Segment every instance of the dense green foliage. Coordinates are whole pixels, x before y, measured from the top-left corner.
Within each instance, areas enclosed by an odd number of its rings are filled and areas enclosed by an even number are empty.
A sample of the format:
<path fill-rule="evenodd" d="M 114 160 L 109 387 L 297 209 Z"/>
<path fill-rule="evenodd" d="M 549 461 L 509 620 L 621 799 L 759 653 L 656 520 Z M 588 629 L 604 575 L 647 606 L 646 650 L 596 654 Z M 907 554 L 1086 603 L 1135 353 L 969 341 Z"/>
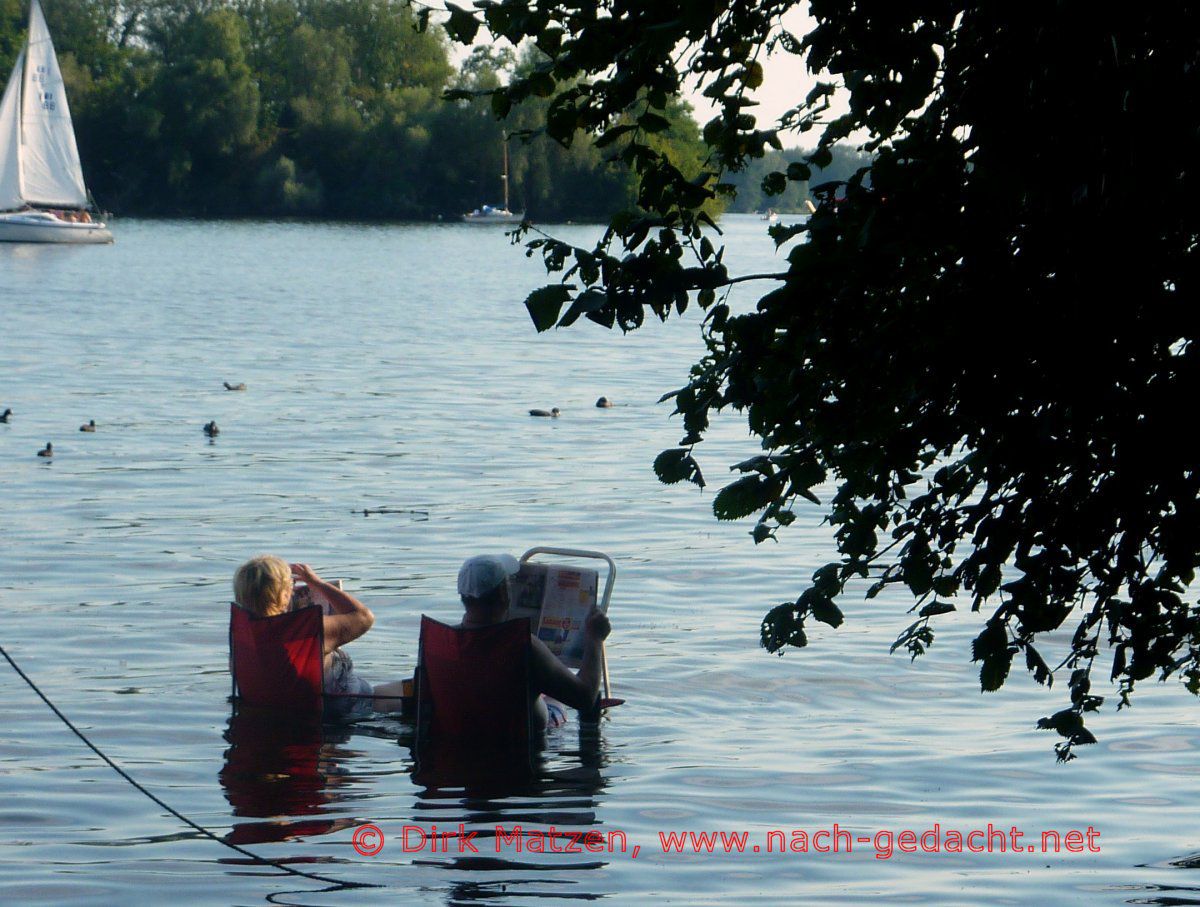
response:
<path fill-rule="evenodd" d="M 63 69 L 88 185 L 102 207 L 123 214 L 296 215 L 372 218 L 448 218 L 501 199 L 504 138 L 542 119 L 547 101 L 531 97 L 498 123 L 486 103 L 465 99 L 446 104 L 442 96 L 448 89 L 492 87 L 534 61 L 479 49 L 455 69 L 442 30 L 418 30 L 409 4 L 395 0 L 42 0 Z M 628 167 L 610 165 L 588 139 L 567 147 L 543 137 L 510 139 L 512 206 L 539 220 L 600 219 L 629 204 L 635 191 Z M 0 0 L 0 67 L 6 76 L 24 37 L 28 7 L 26 0 Z M 685 107 L 671 105 L 673 151 L 697 169 L 704 153 L 698 130 Z"/>
<path fill-rule="evenodd" d="M 1140 4 L 1109 17 L 1076 0 L 1038 6 L 918 0 L 881 4 L 810 2 L 815 29 L 803 37 L 779 31 L 780 18 L 800 0 L 655 4 L 625 0 L 496 0 L 452 12 L 447 31 L 462 39 L 480 22 L 513 43 L 532 39 L 548 58 L 496 100 L 498 108 L 532 95 L 548 98 L 546 129 L 564 140 L 579 126 L 609 142 L 638 170 L 640 214 L 621 214 L 597 247 L 582 250 L 542 236 L 530 242 L 562 280 L 535 292 L 526 303 L 539 330 L 585 318 L 627 330 L 696 302 L 706 309 L 706 353 L 673 397 L 685 437 L 654 464 L 662 480 L 705 483 L 696 455 L 714 410 L 744 411 L 763 452 L 733 467 L 739 477 L 714 496 L 714 512 L 722 520 L 756 515 L 755 542 L 772 541 L 804 505 L 823 508 L 841 557 L 819 568 L 799 597 L 769 610 L 761 639 L 772 652 L 806 644 L 808 623 L 841 624 L 839 598 L 851 584 L 870 598 L 892 586 L 913 596 L 916 618 L 896 642 L 915 657 L 928 649 L 940 616 L 968 605 L 982 625 L 971 649 L 984 691 L 1000 688 L 1018 656 L 1039 684 L 1065 680 L 1070 701 L 1037 725 L 1057 732 L 1060 759 L 1093 738 L 1084 719 L 1104 702 L 1092 680 L 1112 678 L 1125 705 L 1139 680 L 1176 676 L 1200 694 L 1200 611 L 1190 590 L 1200 556 L 1200 453 L 1181 438 L 1200 389 L 1196 294 L 1200 261 L 1200 11 L 1187 4 Z M 815 129 L 820 141 L 807 160 L 763 177 L 765 188 L 778 193 L 830 162 L 833 143 L 858 136 L 871 169 L 817 192 L 819 209 L 806 225 L 773 228 L 787 261 L 753 311 L 733 311 L 723 293 L 738 277 L 699 207 L 722 191 L 720 181 L 781 144 L 781 133 Z M 716 154 L 709 175 L 684 172 L 648 141 L 664 127 L 655 110 L 679 88 L 682 68 L 701 80 L 722 113 L 703 129 Z M 848 114 L 827 114 L 829 86 L 820 84 L 777 124 L 759 124 L 745 95 L 765 78 L 759 59 L 766 45 L 802 56 L 812 72 L 841 80 L 849 95 Z"/>

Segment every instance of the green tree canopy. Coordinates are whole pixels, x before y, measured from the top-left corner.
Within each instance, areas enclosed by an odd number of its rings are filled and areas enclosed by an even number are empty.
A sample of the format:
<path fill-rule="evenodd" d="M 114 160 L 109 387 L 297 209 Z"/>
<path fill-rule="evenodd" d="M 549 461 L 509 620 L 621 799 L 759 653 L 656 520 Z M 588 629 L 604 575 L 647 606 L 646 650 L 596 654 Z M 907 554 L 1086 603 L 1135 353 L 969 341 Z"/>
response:
<path fill-rule="evenodd" d="M 42 0 L 62 66 L 88 184 L 101 204 L 121 214 L 288 215 L 393 219 L 453 217 L 500 198 L 504 137 L 542 120 L 546 101 L 536 95 L 513 107 L 508 123 L 496 123 L 486 102 L 469 99 L 443 104 L 444 89 L 496 87 L 516 68 L 535 66 L 536 58 L 478 50 L 455 72 L 445 34 L 437 27 L 421 31 L 408 0 Z M 568 148 L 549 140 L 510 141 L 513 201 L 537 219 L 602 220 L 631 196 L 633 183 L 628 167 L 610 165 L 585 136 Z M 0 0 L 0 62 L 10 66 L 24 40 L 29 0 Z M 668 142 L 675 153 L 699 166 L 695 126 L 686 110 L 675 108 Z"/>
<path fill-rule="evenodd" d="M 187 182 L 197 190 L 200 182 L 189 178 L 194 168 L 198 168 L 201 182 L 225 175 L 236 163 L 240 151 L 253 143 L 258 120 L 259 93 L 246 60 L 244 22 L 230 10 L 217 10 L 187 18 L 171 37 L 171 51 L 160 70 L 156 94 L 163 118 L 162 133 L 176 153 L 172 163 L 171 182 Z"/>
<path fill-rule="evenodd" d="M 1200 257 L 1200 40 L 1200 12 L 1186 4 L 1142 4 L 1105 17 L 1081 1 L 1032 6 L 919 0 L 882 4 L 811 2 L 815 27 L 804 37 L 781 31 L 779 22 L 798 0 L 657 4 L 619 0 L 490 0 L 473 10 L 452 6 L 447 30 L 469 42 L 481 25 L 509 41 L 536 43 L 546 61 L 494 95 L 498 112 L 528 97 L 545 98 L 547 133 L 564 142 L 582 128 L 638 170 L 638 211 L 620 215 L 596 247 L 581 250 L 541 236 L 530 243 L 563 278 L 526 302 L 539 330 L 585 317 L 626 331 L 695 302 L 704 307 L 707 351 L 673 399 L 685 433 L 654 465 L 663 481 L 705 482 L 696 456 L 714 410 L 743 411 L 763 452 L 733 467 L 738 477 L 713 499 L 718 519 L 755 516 L 754 541 L 773 540 L 802 507 L 820 507 L 834 529 L 838 557 L 819 569 L 797 598 L 769 609 L 761 640 L 770 651 L 805 645 L 808 622 L 842 623 L 838 600 L 851 581 L 865 580 L 868 598 L 893 585 L 908 590 L 918 613 L 896 642 L 915 657 L 932 643 L 938 616 L 964 606 L 980 614 L 972 652 L 984 691 L 1000 688 L 1018 656 L 1040 684 L 1064 679 L 1070 701 L 1038 725 L 1058 732 L 1060 759 L 1094 739 L 1083 720 L 1104 701 L 1091 687 L 1094 675 L 1116 681 L 1124 705 L 1140 679 L 1177 676 L 1200 693 L 1200 610 L 1190 589 L 1200 551 L 1200 455 L 1180 438 L 1200 389 L 1195 284 Z M 816 150 L 762 180 L 771 194 L 829 164 L 835 144 L 853 138 L 872 163 L 846 179 L 814 189 L 819 208 L 806 224 L 772 230 L 780 244 L 797 238 L 753 311 L 731 309 L 727 289 L 738 280 L 700 206 L 724 190 L 721 181 L 782 144 L 782 135 L 816 129 Z M 657 112 L 680 87 L 682 69 L 699 79 L 720 112 L 703 130 L 714 151 L 706 174 L 687 173 L 651 141 L 666 126 Z M 820 84 L 776 124 L 757 122 L 749 93 L 763 82 L 762 55 L 771 50 L 801 55 L 812 73 L 841 81 L 849 96 L 846 115 L 828 113 L 832 85 Z"/>

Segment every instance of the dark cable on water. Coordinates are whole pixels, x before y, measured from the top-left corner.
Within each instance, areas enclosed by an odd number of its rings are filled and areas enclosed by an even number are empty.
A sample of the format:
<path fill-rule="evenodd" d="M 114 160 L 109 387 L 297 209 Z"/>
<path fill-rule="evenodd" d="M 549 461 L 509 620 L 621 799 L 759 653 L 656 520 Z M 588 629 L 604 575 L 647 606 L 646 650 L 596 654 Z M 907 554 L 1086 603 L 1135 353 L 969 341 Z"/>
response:
<path fill-rule="evenodd" d="M 65 725 L 89 748 L 128 783 L 168 813 L 208 838 L 249 858 L 259 865 L 270 866 L 289 874 L 345 888 L 381 887 L 370 883 L 349 882 L 295 869 L 281 862 L 261 857 L 246 849 L 223 839 L 173 808 L 139 783 L 102 751 L 69 720 L 25 673 L 0 644 L 0 653 L 21 678 Z"/>

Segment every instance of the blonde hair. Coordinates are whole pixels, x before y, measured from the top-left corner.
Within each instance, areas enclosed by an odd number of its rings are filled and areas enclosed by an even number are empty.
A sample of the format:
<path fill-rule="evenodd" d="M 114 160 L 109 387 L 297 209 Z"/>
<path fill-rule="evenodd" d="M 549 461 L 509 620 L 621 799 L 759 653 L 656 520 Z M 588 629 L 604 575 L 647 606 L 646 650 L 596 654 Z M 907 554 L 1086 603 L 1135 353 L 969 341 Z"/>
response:
<path fill-rule="evenodd" d="M 270 616 L 287 611 L 290 606 L 293 588 L 293 582 L 290 567 L 283 559 L 270 555 L 262 555 L 251 559 L 239 567 L 233 579 L 233 589 L 236 603 L 258 616 Z"/>

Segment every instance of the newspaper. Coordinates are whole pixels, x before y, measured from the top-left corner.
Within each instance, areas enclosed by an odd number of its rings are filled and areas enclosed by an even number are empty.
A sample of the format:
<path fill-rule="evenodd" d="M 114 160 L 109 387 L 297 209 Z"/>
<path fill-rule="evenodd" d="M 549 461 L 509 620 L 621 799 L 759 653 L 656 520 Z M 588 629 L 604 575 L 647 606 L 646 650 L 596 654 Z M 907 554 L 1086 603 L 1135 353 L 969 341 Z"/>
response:
<path fill-rule="evenodd" d="M 598 570 L 525 562 L 510 583 L 510 617 L 528 617 L 535 634 L 569 668 L 581 667 L 586 641 L 584 626 L 586 616 L 597 602 Z"/>
<path fill-rule="evenodd" d="M 293 592 L 291 604 L 291 610 L 297 610 L 314 605 L 321 607 L 323 614 L 328 617 L 334 613 L 330 602 L 321 592 L 305 583 L 296 583 L 293 588 Z M 333 583 L 338 589 L 342 589 L 342 582 L 339 578 Z"/>

